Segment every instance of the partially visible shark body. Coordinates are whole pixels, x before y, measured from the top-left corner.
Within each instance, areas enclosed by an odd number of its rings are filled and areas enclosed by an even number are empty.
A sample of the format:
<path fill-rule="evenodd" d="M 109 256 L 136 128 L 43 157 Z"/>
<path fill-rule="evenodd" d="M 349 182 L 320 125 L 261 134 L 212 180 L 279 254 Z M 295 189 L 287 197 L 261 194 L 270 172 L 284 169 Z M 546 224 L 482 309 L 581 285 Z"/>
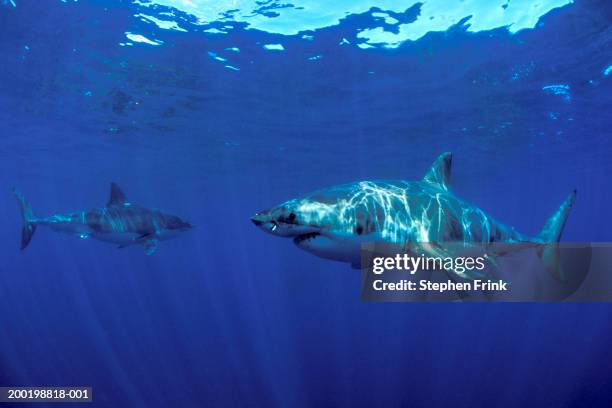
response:
<path fill-rule="evenodd" d="M 150 209 L 130 203 L 123 192 L 115 183 L 111 183 L 110 199 L 105 207 L 64 214 L 59 214 L 41 218 L 34 216 L 30 206 L 21 193 L 15 189 L 13 191 L 20 205 L 23 222 L 21 245 L 21 249 L 26 249 L 38 225 L 47 226 L 56 231 L 72 234 L 84 239 L 91 238 L 116 244 L 121 248 L 131 245 L 139 244 L 143 246 L 147 255 L 155 252 L 159 241 L 172 238 L 192 228 L 190 224 L 177 216 L 164 213 L 158 210 Z"/>
<path fill-rule="evenodd" d="M 577 193 L 573 191 L 536 237 L 528 237 L 499 222 L 480 209 L 462 200 L 452 193 L 449 187 L 452 157 L 450 153 L 440 155 L 424 178 L 417 181 L 362 181 L 333 187 L 315 192 L 303 198 L 289 200 L 269 210 L 257 213 L 252 218 L 252 222 L 265 231 L 277 236 L 291 237 L 297 246 L 320 257 L 351 263 L 354 267 L 359 268 L 361 245 L 365 242 L 378 242 L 417 246 L 423 253 L 433 256 L 460 256 L 459 251 L 468 251 L 474 247 L 495 243 L 499 249 L 504 242 L 517 247 L 558 242 Z M 557 269 L 554 249 L 542 248 L 541 256 L 554 274 Z M 456 274 L 469 279 L 475 276 Z"/>

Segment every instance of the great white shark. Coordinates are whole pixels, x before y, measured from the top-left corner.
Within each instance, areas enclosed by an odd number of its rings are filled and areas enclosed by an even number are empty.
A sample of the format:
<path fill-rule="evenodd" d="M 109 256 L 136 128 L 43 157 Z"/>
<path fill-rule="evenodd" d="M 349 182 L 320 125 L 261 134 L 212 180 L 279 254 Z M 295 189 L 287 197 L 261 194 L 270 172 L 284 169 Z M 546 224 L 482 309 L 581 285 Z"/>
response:
<path fill-rule="evenodd" d="M 356 268 L 360 268 L 362 244 L 368 242 L 382 242 L 418 248 L 418 252 L 432 256 L 460 256 L 477 248 L 491 248 L 490 260 L 504 252 L 529 246 L 539 246 L 539 255 L 553 276 L 563 279 L 557 263 L 558 252 L 553 244 L 559 241 L 570 210 L 575 203 L 576 189 L 572 192 L 545 224 L 538 236 L 532 237 L 520 233 L 513 228 L 498 221 L 479 208 L 457 197 L 450 189 L 452 154 L 447 152 L 439 156 L 423 179 L 414 181 L 395 180 L 387 181 L 360 181 L 319 190 L 304 197 L 292 199 L 265 211 L 256 213 L 251 219 L 256 226 L 275 236 L 292 238 L 296 246 L 322 258 L 351 263 Z M 461 278 L 474 279 L 474 276 L 456 273 Z"/>
<path fill-rule="evenodd" d="M 175 215 L 165 213 L 155 209 L 146 208 L 129 202 L 123 192 L 117 184 L 111 183 L 110 197 L 107 205 L 103 207 L 63 214 L 58 214 L 45 217 L 34 217 L 31 207 L 22 194 L 14 188 L 13 191 L 20 205 L 23 222 L 21 244 L 21 250 L 26 248 L 38 226 L 46 226 L 56 231 L 66 233 L 77 236 L 83 239 L 90 238 L 115 244 L 121 248 L 131 245 L 142 245 L 147 255 L 154 253 L 159 241 L 174 238 L 182 232 L 190 230 L 192 225 Z"/>

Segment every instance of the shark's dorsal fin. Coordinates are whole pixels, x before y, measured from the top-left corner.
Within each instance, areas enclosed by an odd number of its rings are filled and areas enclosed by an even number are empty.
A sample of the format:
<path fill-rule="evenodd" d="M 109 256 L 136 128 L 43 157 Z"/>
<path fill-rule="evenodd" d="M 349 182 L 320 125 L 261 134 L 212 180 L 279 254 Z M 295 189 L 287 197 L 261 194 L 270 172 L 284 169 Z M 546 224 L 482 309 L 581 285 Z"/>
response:
<path fill-rule="evenodd" d="M 123 205 L 127 203 L 127 199 L 125 195 L 121 189 L 116 183 L 112 182 L 111 185 L 110 197 L 107 206 L 118 205 Z"/>
<path fill-rule="evenodd" d="M 448 191 L 449 187 L 451 174 L 452 154 L 449 152 L 445 152 L 438 157 L 433 164 L 431 168 L 425 176 L 423 180 L 429 183 L 434 184 L 443 189 Z"/>

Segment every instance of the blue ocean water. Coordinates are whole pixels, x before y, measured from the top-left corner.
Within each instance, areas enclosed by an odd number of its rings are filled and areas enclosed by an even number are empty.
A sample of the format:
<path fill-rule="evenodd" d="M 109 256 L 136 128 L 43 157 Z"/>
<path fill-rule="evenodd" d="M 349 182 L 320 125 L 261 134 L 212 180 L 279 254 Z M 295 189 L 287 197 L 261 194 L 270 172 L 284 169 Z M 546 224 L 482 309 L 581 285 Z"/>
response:
<path fill-rule="evenodd" d="M 509 22 L 484 24 L 501 10 L 511 9 L 513 2 L 472 2 L 474 11 L 438 29 L 410 29 L 435 1 L 387 7 L 372 4 L 334 18 L 313 0 L 303 10 L 315 12 L 302 32 L 299 18 L 286 13 L 294 6 L 262 1 L 252 22 L 244 2 L 209 3 L 229 18 L 204 20 L 212 10 L 197 11 L 193 2 L 6 0 L 0 4 L 0 208 L 2 216 L 0 283 L 0 385 L 92 385 L 95 407 L 282 406 L 538 407 L 611 406 L 612 308 L 607 304 L 371 304 L 360 301 L 360 275 L 348 266 L 314 257 L 253 227 L 248 218 L 257 211 L 318 188 L 361 179 L 420 179 L 439 152 L 453 151 L 453 187 L 457 194 L 522 232 L 535 234 L 571 190 L 578 188 L 578 198 L 565 230 L 564 242 L 611 241 L 612 8 L 607 1 L 581 0 Z M 149 257 L 137 246 L 119 250 L 114 245 L 62 235 L 40 227 L 27 250 L 19 251 L 21 219 L 10 187 L 18 186 L 40 216 L 102 206 L 107 202 L 111 180 L 122 186 L 131 201 L 175 213 L 191 221 L 197 228 L 181 237 L 164 243 Z M 177 26 L 173 30 L 152 23 L 151 17 Z M 521 2 L 524 9 L 548 2 Z M 435 18 L 450 18 L 441 9 Z"/>

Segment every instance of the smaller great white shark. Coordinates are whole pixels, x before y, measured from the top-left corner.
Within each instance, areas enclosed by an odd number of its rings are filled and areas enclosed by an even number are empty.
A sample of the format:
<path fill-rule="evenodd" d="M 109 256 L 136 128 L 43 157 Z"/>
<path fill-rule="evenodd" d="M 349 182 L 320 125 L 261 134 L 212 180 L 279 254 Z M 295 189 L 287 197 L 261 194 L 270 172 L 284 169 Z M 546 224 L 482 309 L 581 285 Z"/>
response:
<path fill-rule="evenodd" d="M 439 156 L 423 179 L 414 181 L 395 180 L 389 181 L 360 181 L 320 190 L 301 198 L 292 199 L 268 210 L 256 213 L 251 219 L 254 224 L 263 230 L 276 236 L 292 238 L 296 246 L 322 258 L 351 263 L 354 268 L 360 268 L 362 244 L 368 242 L 381 242 L 401 245 L 403 249 L 409 247 L 429 256 L 444 257 L 460 256 L 482 250 L 493 263 L 495 256 L 528 247 L 538 247 L 538 255 L 554 277 L 564 280 L 558 262 L 558 251 L 553 244 L 559 241 L 570 210 L 575 203 L 576 189 L 572 192 L 545 224 L 538 236 L 532 237 L 519 233 L 512 227 L 502 224 L 479 208 L 457 197 L 450 189 L 452 154 L 447 152 Z M 448 271 L 466 279 L 474 279 L 478 276 Z"/>
<path fill-rule="evenodd" d="M 21 242 L 21 249 L 26 249 L 37 227 L 41 225 L 47 226 L 56 231 L 71 234 L 84 239 L 89 238 L 116 244 L 121 248 L 132 245 L 142 245 L 147 255 L 154 253 L 157 248 L 159 241 L 174 238 L 182 232 L 192 229 L 192 225 L 175 215 L 165 213 L 155 209 L 146 208 L 129 202 L 123 192 L 117 184 L 111 182 L 111 188 L 109 201 L 105 207 L 62 214 L 58 214 L 40 218 L 35 217 L 29 204 L 21 193 L 15 189 L 12 189 L 20 205 L 23 223 Z"/>

